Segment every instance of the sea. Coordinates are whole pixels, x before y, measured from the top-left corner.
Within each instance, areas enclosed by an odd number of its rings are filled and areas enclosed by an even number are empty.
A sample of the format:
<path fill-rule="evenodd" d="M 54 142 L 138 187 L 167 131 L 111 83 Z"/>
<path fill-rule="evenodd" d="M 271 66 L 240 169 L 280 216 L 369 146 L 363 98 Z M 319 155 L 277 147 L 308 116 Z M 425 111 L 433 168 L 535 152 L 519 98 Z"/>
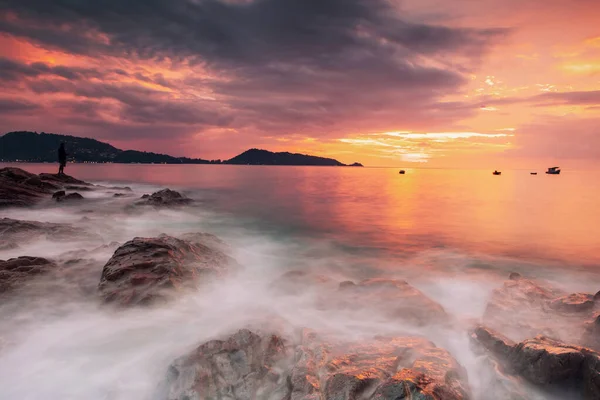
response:
<path fill-rule="evenodd" d="M 42 208 L 0 210 L 0 217 L 51 222 L 83 224 L 109 242 L 123 243 L 137 236 L 148 237 L 162 233 L 209 232 L 225 240 L 245 272 L 241 276 L 218 287 L 203 289 L 164 308 L 111 312 L 89 299 L 99 280 L 102 267 L 113 251 L 99 251 L 77 277 L 41 287 L 36 293 L 0 304 L 0 399 L 150 399 L 170 362 L 204 341 L 233 332 L 252 319 L 253 309 L 265 309 L 300 326 L 331 330 L 351 336 L 391 332 L 398 327 L 396 321 L 346 320 L 341 316 L 323 314 L 308 296 L 292 300 L 272 299 L 263 288 L 286 271 L 309 269 L 336 279 L 357 281 L 375 277 L 404 279 L 440 304 L 466 327 L 460 332 L 416 331 L 450 351 L 467 370 L 476 398 L 485 399 L 487 389 L 477 358 L 468 345 L 467 326 L 482 316 L 491 293 L 513 272 L 550 282 L 569 292 L 596 293 L 600 288 L 600 171 L 562 171 L 561 175 L 532 174 L 525 170 L 505 170 L 497 177 L 489 170 L 407 168 L 402 176 L 397 168 L 200 165 L 68 164 L 65 172 L 79 179 L 108 186 L 130 186 L 135 197 L 168 187 L 198 201 L 191 209 L 154 210 L 131 214 L 121 211 L 133 198 L 114 198 L 104 193 L 80 192 L 86 199 L 79 205 L 68 207 L 52 204 Z M 0 259 L 28 255 L 56 258 L 86 248 L 83 243 L 41 240 L 13 249 L 0 250 Z M 34 173 L 55 172 L 57 164 L 9 164 Z M 545 393 L 539 399 L 569 398 Z"/>

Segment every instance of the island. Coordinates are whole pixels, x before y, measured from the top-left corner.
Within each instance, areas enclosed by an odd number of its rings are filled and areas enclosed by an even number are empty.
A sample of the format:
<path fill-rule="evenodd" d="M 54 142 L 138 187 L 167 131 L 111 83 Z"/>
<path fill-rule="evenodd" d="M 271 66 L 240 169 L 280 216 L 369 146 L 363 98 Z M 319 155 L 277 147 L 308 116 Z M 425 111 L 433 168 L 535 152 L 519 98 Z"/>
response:
<path fill-rule="evenodd" d="M 42 132 L 19 131 L 10 132 L 0 136 L 0 162 L 56 162 L 56 153 L 60 143 L 64 142 L 69 154 L 69 161 L 80 163 L 129 163 L 152 164 L 217 164 L 250 165 L 312 166 L 343 166 L 362 167 L 363 165 L 357 162 L 349 165 L 342 163 L 335 159 L 287 152 L 273 152 L 261 149 L 250 149 L 228 160 L 207 160 L 199 158 L 177 157 L 169 155 L 133 150 L 123 150 L 96 139 Z"/>

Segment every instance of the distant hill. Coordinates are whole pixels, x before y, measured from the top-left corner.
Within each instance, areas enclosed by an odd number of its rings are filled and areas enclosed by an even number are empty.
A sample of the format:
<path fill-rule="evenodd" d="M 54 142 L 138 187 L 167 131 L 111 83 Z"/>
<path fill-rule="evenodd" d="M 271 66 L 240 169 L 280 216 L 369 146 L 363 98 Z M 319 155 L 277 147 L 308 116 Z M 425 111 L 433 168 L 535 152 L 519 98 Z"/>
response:
<path fill-rule="evenodd" d="M 257 149 L 251 149 L 229 160 L 221 162 L 221 160 L 212 161 L 182 157 L 174 157 L 169 155 L 131 150 L 121 150 L 109 144 L 93 139 L 58 134 L 22 131 L 7 133 L 0 137 L 0 161 L 9 162 L 13 161 L 30 162 L 57 162 L 57 150 L 61 142 L 64 142 L 70 161 L 85 162 L 140 163 L 193 164 L 209 164 L 262 165 L 331 166 L 347 166 L 335 159 L 285 152 L 278 153 Z M 359 163 L 355 163 L 350 166 L 363 166 Z"/>
<path fill-rule="evenodd" d="M 229 160 L 224 162 L 228 164 L 245 165 L 276 165 L 299 166 L 346 166 L 346 165 L 334 159 L 287 152 L 271 152 L 266 150 L 256 149 L 251 149 Z M 358 166 L 356 162 L 354 166 Z"/>
<path fill-rule="evenodd" d="M 94 139 L 48 133 L 39 133 L 22 131 L 7 133 L 0 137 L 0 161 L 54 162 L 57 160 L 57 150 L 61 142 L 64 142 L 68 154 L 68 158 L 77 162 L 98 162 L 131 163 L 204 164 L 211 163 L 206 160 L 172 156 L 161 154 L 131 150 L 123 150 L 116 148 L 109 144 Z"/>

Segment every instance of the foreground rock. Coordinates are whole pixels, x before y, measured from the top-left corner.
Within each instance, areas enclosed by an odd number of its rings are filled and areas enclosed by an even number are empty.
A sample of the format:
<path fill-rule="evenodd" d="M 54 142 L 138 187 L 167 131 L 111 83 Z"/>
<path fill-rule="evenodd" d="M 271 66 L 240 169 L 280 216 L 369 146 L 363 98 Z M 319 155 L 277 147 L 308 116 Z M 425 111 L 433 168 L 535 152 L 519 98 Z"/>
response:
<path fill-rule="evenodd" d="M 19 257 L 3 261 L 5 260 L 0 260 L 0 294 L 4 294 L 23 286 L 31 279 L 39 275 L 44 274 L 57 268 L 55 263 L 47 259 L 39 257 Z"/>
<path fill-rule="evenodd" d="M 580 385 L 582 393 L 586 399 L 598 399 L 600 392 L 600 354 L 587 348 L 569 345 L 541 335 L 534 338 L 525 340 L 517 344 L 493 330 L 483 327 L 478 327 L 473 331 L 472 338 L 485 348 L 505 366 L 509 372 L 523 377 L 532 383 L 544 386 L 551 384 L 568 386 L 574 384 Z"/>
<path fill-rule="evenodd" d="M 60 185 L 50 182 L 44 180 L 37 175 L 29 173 L 21 169 L 12 167 L 0 169 L 0 208 L 5 207 L 25 207 L 34 205 L 60 188 Z"/>
<path fill-rule="evenodd" d="M 190 204 L 193 200 L 184 196 L 179 192 L 168 189 L 164 189 L 149 195 L 144 195 L 140 200 L 135 203 L 136 206 L 170 207 L 186 205 Z"/>
<path fill-rule="evenodd" d="M 0 242 L 13 242 L 16 246 L 35 240 L 46 240 L 54 242 L 67 241 L 82 241 L 86 240 L 101 241 L 101 237 L 85 230 L 68 224 L 52 223 L 18 220 L 3 217 L 0 221 Z"/>
<path fill-rule="evenodd" d="M 518 341 L 541 334 L 582 345 L 589 341 L 582 334 L 585 330 L 585 325 L 600 309 L 600 296 L 583 293 L 569 294 L 546 283 L 524 278 L 517 274 L 511 274 L 510 279 L 493 292 L 483 317 L 484 324 Z"/>
<path fill-rule="evenodd" d="M 236 262 L 220 250 L 201 244 L 165 235 L 154 238 L 135 238 L 119 247 L 103 268 L 99 287 L 99 291 L 105 302 L 113 302 L 124 305 L 147 304 L 170 297 L 174 290 L 196 287 L 200 283 L 225 274 Z"/>
<path fill-rule="evenodd" d="M 469 399 L 470 395 L 464 369 L 444 350 L 436 347 L 425 339 L 411 337 L 377 338 L 365 343 L 329 343 L 310 331 L 304 331 L 297 344 L 273 334 L 259 334 L 246 330 L 242 330 L 224 341 L 216 340 L 205 343 L 189 354 L 175 361 L 171 366 L 157 398 L 163 400 L 205 399 L 212 398 L 245 400 L 256 399 L 288 399 L 292 400 L 309 399 L 332 399 L 340 400 L 363 399 L 394 400 L 398 399 L 449 400 Z"/>

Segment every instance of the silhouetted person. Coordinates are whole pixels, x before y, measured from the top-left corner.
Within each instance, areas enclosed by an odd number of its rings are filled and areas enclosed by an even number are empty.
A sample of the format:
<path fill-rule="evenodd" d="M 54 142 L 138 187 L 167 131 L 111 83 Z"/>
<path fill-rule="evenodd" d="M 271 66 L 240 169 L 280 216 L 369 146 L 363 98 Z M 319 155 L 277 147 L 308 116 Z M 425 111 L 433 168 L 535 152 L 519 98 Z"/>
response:
<path fill-rule="evenodd" d="M 61 143 L 58 150 L 59 172 L 58 171 L 59 176 L 64 174 L 64 169 L 66 165 L 67 159 L 67 154 L 65 148 L 64 142 L 61 142 Z"/>

